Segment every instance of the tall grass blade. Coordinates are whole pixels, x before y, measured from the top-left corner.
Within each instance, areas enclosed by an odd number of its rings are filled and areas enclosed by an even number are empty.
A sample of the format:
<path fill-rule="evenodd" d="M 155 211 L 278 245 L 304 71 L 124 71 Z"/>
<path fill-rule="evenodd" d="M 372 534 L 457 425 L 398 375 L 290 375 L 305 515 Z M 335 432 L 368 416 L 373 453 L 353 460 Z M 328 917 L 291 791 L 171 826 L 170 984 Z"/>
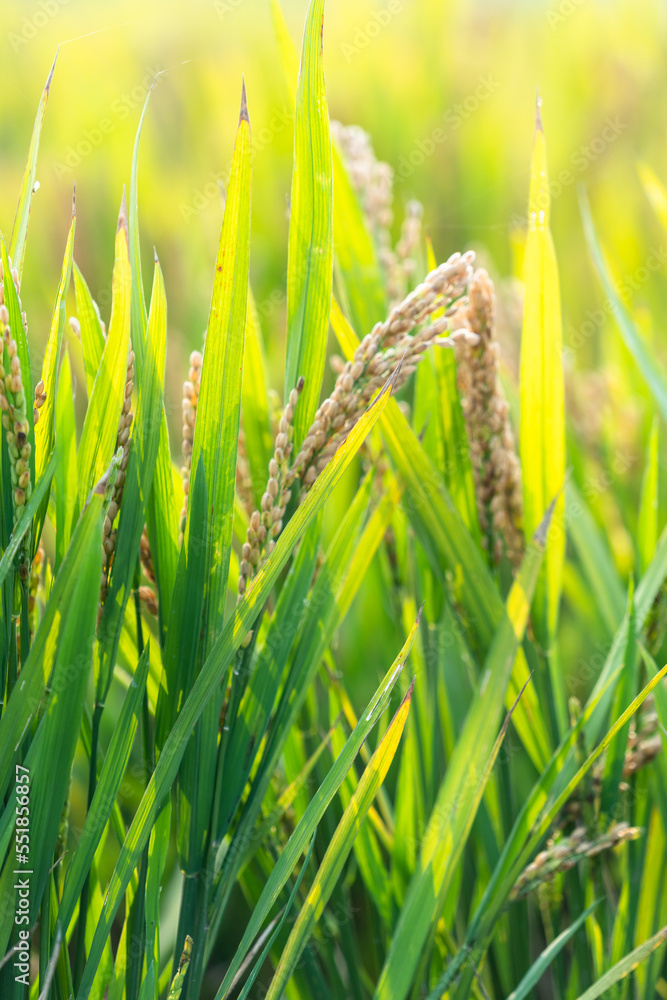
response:
<path fill-rule="evenodd" d="M 54 455 L 52 454 L 39 480 L 14 528 L 8 544 L 0 559 L 0 585 L 3 584 L 12 566 L 13 561 L 19 550 L 22 541 L 26 533 L 30 528 L 32 521 L 43 502 L 48 499 L 49 491 L 56 467 L 56 460 Z"/>
<path fill-rule="evenodd" d="M 626 647 L 624 653 L 623 668 L 619 676 L 611 715 L 612 719 L 621 714 L 624 706 L 631 702 L 638 685 L 638 655 L 634 613 L 634 583 L 631 578 L 628 593 L 627 609 L 628 617 L 628 625 Z M 613 816 L 615 807 L 619 797 L 619 789 L 623 776 L 629 729 L 629 724 L 620 732 L 611 745 L 605 761 L 601 794 L 600 808 L 602 816 Z"/>
<path fill-rule="evenodd" d="M 271 12 L 278 43 L 287 90 L 292 108 L 296 105 L 299 68 L 299 62 L 295 47 L 284 18 L 280 0 L 271 0 Z"/>
<path fill-rule="evenodd" d="M 285 383 L 285 399 L 302 375 L 306 381 L 295 415 L 295 449 L 299 447 L 311 422 L 318 405 L 325 361 L 333 274 L 333 189 L 331 140 L 324 82 L 322 44 L 324 0 L 311 0 L 305 27 L 295 110 L 295 130 L 287 279 L 287 337 Z"/>
<path fill-rule="evenodd" d="M 137 411 L 117 532 L 116 549 L 99 631 L 99 657 L 100 665 L 97 681 L 97 697 L 99 704 L 105 701 L 117 652 L 121 625 L 134 580 L 147 503 L 151 490 L 159 443 L 160 423 L 156 416 L 162 409 L 166 349 L 167 315 L 166 295 L 160 266 L 156 259 L 149 317 L 144 352 L 144 362 L 138 387 Z"/>
<path fill-rule="evenodd" d="M 174 587 L 178 556 L 178 510 L 176 504 L 166 414 L 163 405 L 159 417 L 153 416 L 160 421 L 158 450 L 151 491 L 146 498 L 146 524 L 158 591 L 159 640 L 164 644 L 166 625 Z M 131 338 L 135 354 L 137 377 L 141 381 L 144 359 L 144 344 L 147 333 L 148 320 L 142 274 L 139 228 L 138 173 L 140 139 L 153 87 L 159 74 L 156 74 L 145 100 L 136 133 L 132 160 L 128 222 L 129 254 L 132 277 L 131 318 Z"/>
<path fill-rule="evenodd" d="M 252 971 L 239 996 L 239 1000 L 246 1000 L 254 983 L 262 968 L 292 908 L 303 878 L 308 867 L 315 843 L 316 831 L 312 838 L 300 872 L 296 879 L 283 913 L 269 937 Z"/>
<path fill-rule="evenodd" d="M 624 589 L 606 540 L 600 530 L 585 499 L 574 482 L 569 480 L 566 487 L 566 505 L 569 537 L 578 556 L 601 617 L 610 634 L 614 634 L 625 609 Z"/>
<path fill-rule="evenodd" d="M 576 933 L 584 923 L 588 917 L 599 904 L 600 900 L 596 900 L 581 913 L 573 923 L 558 935 L 544 950 L 532 965 L 519 984 L 508 996 L 506 1000 L 524 1000 L 537 985 L 544 974 L 568 942 Z"/>
<path fill-rule="evenodd" d="M 309 803 L 306 810 L 269 878 L 255 907 L 240 944 L 214 1000 L 223 1000 L 228 994 L 235 976 L 254 939 L 260 931 L 265 920 L 326 809 L 340 786 L 362 745 L 388 705 L 391 693 L 412 646 L 418 624 L 418 620 L 413 627 L 404 645 L 365 710 L 329 773 Z"/>
<path fill-rule="evenodd" d="M 629 618 L 627 613 L 616 632 L 610 648 L 589 697 L 589 702 L 596 701 L 596 709 L 587 725 L 587 742 L 590 747 L 595 736 L 601 731 L 609 712 L 609 700 L 612 694 L 608 686 L 609 679 L 617 673 L 623 661 L 629 624 Z M 662 531 L 654 556 L 638 584 L 634 596 L 634 615 L 636 634 L 640 637 L 649 612 L 667 575 L 667 528 Z M 603 698 L 597 698 L 604 691 Z"/>
<path fill-rule="evenodd" d="M 108 821 L 129 761 L 135 735 L 137 731 L 148 671 L 150 649 L 147 645 L 138 663 L 118 718 L 97 783 L 94 798 L 88 811 L 75 853 L 67 870 L 57 916 L 58 923 L 66 935 L 86 878 L 89 873 L 103 832 Z"/>
<path fill-rule="evenodd" d="M 553 509 L 550 508 L 527 550 L 519 573 L 508 596 L 506 616 L 499 627 L 486 660 L 484 672 L 441 786 L 422 842 L 417 868 L 410 883 L 386 960 L 374 994 L 375 1000 L 402 1000 L 407 996 L 425 943 L 442 910 L 455 866 L 462 852 L 499 746 L 494 747 L 495 734 L 515 658 L 528 620 L 529 611 L 540 569 Z"/>
<path fill-rule="evenodd" d="M 628 311 L 616 289 L 612 276 L 608 268 L 597 236 L 588 198 L 584 187 L 579 188 L 579 204 L 585 236 L 591 258 L 603 288 L 610 310 L 625 344 L 632 355 L 654 399 L 663 419 L 667 421 L 667 378 L 657 360 L 642 338 Z"/>
<path fill-rule="evenodd" d="M 74 261 L 73 268 L 73 273 L 76 302 L 77 316 L 80 328 L 80 335 L 86 379 L 86 386 L 89 399 L 92 392 L 96 375 L 99 369 L 104 349 L 105 339 L 101 319 L 97 305 L 93 299 L 82 273 Z"/>
<path fill-rule="evenodd" d="M 79 508 L 83 507 L 88 492 L 108 468 L 114 451 L 120 415 L 123 404 L 130 334 L 131 273 L 129 259 L 126 204 L 123 196 L 115 242 L 111 319 L 100 365 L 96 375 L 85 419 L 78 451 L 79 475 Z"/>
<path fill-rule="evenodd" d="M 288 717 L 294 717 L 294 695 L 299 704 L 308 685 L 307 676 L 299 675 L 299 668 L 308 670 L 320 662 L 311 642 L 314 633 L 317 638 L 329 635 L 327 616 L 335 602 L 330 581 L 347 581 L 353 550 L 361 548 L 360 529 L 370 497 L 370 480 L 365 480 L 347 512 L 320 568 L 318 579 L 309 593 L 318 555 L 319 525 L 314 525 L 302 543 L 290 573 L 280 593 L 275 613 L 269 625 L 252 673 L 241 710 L 232 723 L 226 762 L 230 776 L 223 786 L 216 838 L 217 843 L 227 830 L 270 723 L 273 727 L 269 747 L 265 748 L 258 772 L 255 776 L 251 798 L 261 798 L 258 789 L 273 770 L 275 733 L 284 741 L 289 731 L 288 720 L 282 718 L 285 707 L 289 705 Z M 296 628 L 286 629 L 285 624 L 293 607 L 303 608 Z M 275 706 L 281 683 L 284 687 L 280 706 Z M 284 677 L 289 655 L 294 650 L 288 676 Z"/>
<path fill-rule="evenodd" d="M 481 542 L 475 494 L 475 487 L 468 440 L 457 382 L 455 352 L 448 350 L 435 350 L 433 360 L 437 395 L 434 402 L 433 420 L 442 445 L 442 455 L 437 467 L 442 469 L 445 485 L 471 534 L 477 542 Z M 437 264 L 430 237 L 427 241 L 427 267 L 430 272 Z M 417 431 L 421 434 L 421 427 L 417 426 Z"/>
<path fill-rule="evenodd" d="M 273 455 L 273 442 L 270 429 L 267 389 L 266 361 L 259 317 L 252 293 L 249 288 L 243 366 L 242 404 L 243 426 L 253 494 L 256 509 L 260 509 L 261 498 L 265 489 L 269 462 Z"/>
<path fill-rule="evenodd" d="M 440 475 L 429 459 L 421 443 L 406 420 L 396 401 L 391 399 L 380 424 L 385 443 L 404 486 L 404 507 L 437 579 L 444 584 L 446 568 L 456 581 L 456 597 L 475 626 L 471 641 L 484 655 L 490 647 L 495 631 L 504 615 L 503 603 L 497 586 L 481 553 L 447 491 Z M 548 729 L 535 693 L 528 687 L 514 714 L 514 723 L 536 767 L 540 769 L 549 758 Z M 356 335 L 344 318 L 340 309 L 334 309 L 331 317 L 332 327 L 345 356 L 350 358 L 358 345 Z M 519 690 L 525 685 L 529 672 L 523 652 L 519 651 L 505 707 L 512 705 Z"/>
<path fill-rule="evenodd" d="M 56 429 L 55 456 L 56 500 L 56 552 L 54 570 L 56 575 L 68 549 L 74 525 L 73 521 L 77 502 L 78 472 L 76 430 L 76 418 L 74 410 L 74 390 L 69 349 L 63 356 L 60 370 L 55 418 Z"/>
<path fill-rule="evenodd" d="M 267 1000 L 279 1000 L 316 924 L 320 918 L 338 880 L 357 834 L 394 758 L 407 719 L 413 687 L 413 681 L 393 719 L 366 768 L 333 836 L 286 945 L 282 951 L 280 961 L 267 993 Z"/>
<path fill-rule="evenodd" d="M 40 411 L 39 421 L 35 429 L 36 459 L 36 477 L 38 481 L 48 463 L 55 439 L 55 421 L 58 367 L 65 324 L 66 302 L 72 273 L 73 247 L 76 221 L 75 202 L 73 201 L 71 222 L 66 245 L 59 285 L 42 367 L 41 377 L 46 395 L 46 399 Z"/>
<path fill-rule="evenodd" d="M 667 231 L 667 193 L 664 186 L 655 173 L 645 162 L 638 163 L 638 172 L 648 199 L 657 217 L 665 230 Z"/>
<path fill-rule="evenodd" d="M 636 969 L 638 965 L 644 961 L 667 940 L 667 926 L 631 952 L 598 979 L 592 986 L 579 996 L 576 1000 L 595 1000 Z"/>
<path fill-rule="evenodd" d="M 95 633 L 102 551 L 100 543 L 102 506 L 99 497 L 93 497 L 90 506 L 95 531 L 86 537 L 86 547 L 80 556 L 80 568 L 68 597 L 70 601 L 53 657 L 46 700 L 39 723 L 23 763 L 30 776 L 30 924 L 36 920 L 44 891 L 47 885 L 77 742 L 87 684 L 92 666 L 93 639 Z M 0 951 L 4 953 L 13 921 L 13 907 L 6 906 L 8 896 L 14 896 L 15 875 L 11 864 L 6 864 L 0 880 L 1 912 L 4 916 L 0 925 Z M 7 807 L 16 818 L 15 797 L 11 794 Z M 11 761 L 15 752 L 9 752 L 6 757 Z M 18 686 L 14 691 L 19 695 L 23 692 Z"/>
<path fill-rule="evenodd" d="M 203 553 L 207 591 L 204 610 L 204 658 L 212 647 L 222 628 L 231 548 L 234 493 L 238 439 L 248 286 L 250 235 L 251 140 L 244 85 L 242 95 L 240 116 L 216 266 L 211 307 L 207 331 L 192 459 L 195 484 L 199 471 L 199 457 L 203 458 L 209 501 Z"/>
<path fill-rule="evenodd" d="M 637 543 L 639 570 L 641 575 L 649 565 L 653 557 L 658 539 L 658 482 L 659 460 L 659 425 L 657 415 L 652 422 L 646 456 L 646 463 L 642 483 L 637 528 Z"/>
<path fill-rule="evenodd" d="M 110 928 L 137 863 L 148 839 L 157 815 L 176 777 L 190 735 L 211 697 L 219 686 L 221 676 L 258 615 L 295 546 L 337 483 L 364 439 L 381 414 L 389 397 L 391 379 L 357 424 L 312 488 L 306 499 L 288 523 L 269 558 L 257 575 L 252 586 L 237 606 L 234 617 L 227 622 L 220 637 L 208 657 L 170 733 L 127 835 L 106 895 L 101 917 L 96 929 L 84 974 L 76 1000 L 84 1000 L 102 956 Z"/>
<path fill-rule="evenodd" d="M 29 462 L 32 482 L 35 483 L 35 432 L 33 415 L 31 411 L 30 402 L 33 398 L 33 388 L 30 352 L 27 335 L 22 313 L 23 311 L 18 289 L 12 275 L 3 281 L 4 298 L 9 314 L 9 322 L 11 334 L 17 345 L 17 353 L 20 360 L 22 381 L 24 392 L 27 402 L 27 412 L 29 429 L 28 440 L 31 447 Z M 11 275 L 13 263 L 3 239 L 0 236 L 3 274 Z"/>
<path fill-rule="evenodd" d="M 524 532 L 527 541 L 536 529 L 548 504 L 557 496 L 553 530 L 547 544 L 543 574 L 535 591 L 534 624 L 541 647 L 548 651 L 553 643 L 557 626 L 566 540 L 564 526 L 565 435 L 564 382 L 562 359 L 562 328 L 558 269 L 550 228 L 550 194 L 547 169 L 546 146 L 538 102 L 535 133 L 532 156 L 529 202 L 529 226 L 524 261 L 525 300 L 521 345 L 520 396 L 521 417 L 520 432 L 520 451 L 524 504 Z M 566 719 L 562 682 L 551 655 L 548 655 L 552 693 L 561 732 L 565 729 Z"/>
<path fill-rule="evenodd" d="M 514 824 L 495 869 L 474 915 L 469 923 L 465 942 L 443 974 L 428 1000 L 439 999 L 467 965 L 468 967 L 463 983 L 472 981 L 472 969 L 481 961 L 489 945 L 495 925 L 520 872 L 535 853 L 554 820 L 579 784 L 612 741 L 667 673 L 667 666 L 656 674 L 626 708 L 577 770 L 571 758 L 572 748 L 593 716 L 605 692 L 612 690 L 616 675 L 608 679 L 603 689 L 589 704 L 577 723 L 564 739 L 526 800 Z"/>
<path fill-rule="evenodd" d="M 15 688 L 0 719 L 0 791 L 6 793 L 20 743 L 40 705 L 53 664 L 64 625 L 64 612 L 69 603 L 77 580 L 83 571 L 86 557 L 91 547 L 97 545 L 101 550 L 101 530 L 99 522 L 99 498 L 94 496 L 82 514 L 59 572 L 53 583 L 47 604 L 28 657 L 22 667 L 20 689 Z M 100 592 L 97 584 L 94 592 Z"/>
<path fill-rule="evenodd" d="M 45 115 L 47 101 L 58 54 L 57 52 L 49 73 L 40 100 L 31 138 L 27 162 L 22 181 L 18 204 L 9 247 L 9 255 L 16 264 L 20 280 L 22 273 L 25 254 L 25 248 L 32 198 L 35 189 L 36 167 L 41 131 Z"/>

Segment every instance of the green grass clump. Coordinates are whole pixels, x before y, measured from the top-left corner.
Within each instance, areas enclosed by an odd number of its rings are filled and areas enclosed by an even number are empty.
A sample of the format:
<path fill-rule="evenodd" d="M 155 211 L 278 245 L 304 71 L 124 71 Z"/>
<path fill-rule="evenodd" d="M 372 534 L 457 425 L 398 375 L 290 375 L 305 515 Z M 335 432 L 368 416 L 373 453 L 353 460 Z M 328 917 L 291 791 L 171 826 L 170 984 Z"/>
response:
<path fill-rule="evenodd" d="M 665 667 L 667 532 L 659 530 L 659 436 L 653 420 L 638 498 L 591 490 L 596 448 L 566 420 L 566 371 L 544 131 L 538 110 L 530 174 L 518 385 L 502 362 L 502 293 L 470 249 L 438 263 L 417 202 L 408 202 L 400 236 L 394 242 L 392 171 L 377 159 L 365 132 L 329 123 L 322 65 L 323 0 L 311 0 L 299 67 L 277 3 L 274 11 L 294 115 L 294 154 L 286 280 L 286 340 L 283 403 L 269 390 L 260 317 L 250 286 L 253 139 L 244 84 L 203 345 L 192 353 L 184 387 L 180 474 L 172 458 L 165 389 L 168 293 L 156 252 L 149 298 L 142 270 L 138 206 L 139 142 L 149 100 L 144 105 L 115 237 L 111 311 L 107 328 L 75 257 L 75 206 L 39 379 L 34 384 L 21 278 L 40 137 L 51 75 L 40 104 L 11 240 L 2 243 L 0 539 L 1 545 L 0 818 L 0 995 L 4 998 L 139 1000 L 268 997 L 382 1000 L 550 996 L 593 999 L 613 987 L 624 997 L 666 995 L 667 882 L 663 869 L 667 807 Z M 611 278 L 587 201 L 581 197 L 586 239 L 626 346 L 648 387 L 646 408 L 666 417 L 667 382 Z M 354 609 L 383 602 L 398 636 L 393 663 Z M 637 527 L 633 573 L 620 573 L 603 529 L 626 520 Z M 345 668 L 351 643 L 367 658 L 362 684 L 352 683 Z M 657 208 L 667 202 L 655 174 L 641 173 Z M 590 630 L 604 638 L 591 658 Z M 343 356 L 327 352 L 330 329 Z M 66 324 L 69 290 L 77 312 Z"/>

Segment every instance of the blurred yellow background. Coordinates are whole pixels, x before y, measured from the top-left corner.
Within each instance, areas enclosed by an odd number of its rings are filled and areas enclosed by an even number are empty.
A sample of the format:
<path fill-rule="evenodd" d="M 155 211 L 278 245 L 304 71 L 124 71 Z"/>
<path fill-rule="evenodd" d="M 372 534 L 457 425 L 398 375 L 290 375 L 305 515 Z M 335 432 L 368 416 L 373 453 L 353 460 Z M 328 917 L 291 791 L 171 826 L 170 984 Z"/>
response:
<path fill-rule="evenodd" d="M 401 217 L 400 203 L 418 196 L 439 257 L 470 244 L 487 246 L 500 275 L 511 272 L 510 232 L 525 210 L 536 89 L 542 96 L 553 189 L 552 225 L 562 273 L 565 334 L 578 330 L 600 297 L 583 249 L 576 197 L 579 181 L 589 186 L 598 226 L 620 276 L 634 272 L 663 238 L 637 178 L 636 162 L 645 158 L 661 176 L 667 135 L 667 6 L 650 0 L 616 3 L 599 0 L 554 0 L 548 3 L 331 0 L 325 19 L 325 66 L 331 117 L 362 125 L 372 134 L 378 155 L 397 170 L 397 226 Z M 155 243 L 165 270 L 173 334 L 198 344 L 208 311 L 212 267 L 222 211 L 215 183 L 228 171 L 243 75 L 257 151 L 254 163 L 252 278 L 258 302 L 265 303 L 264 326 L 278 386 L 282 357 L 282 305 L 292 133 L 283 75 L 268 0 L 191 0 L 187 3 L 72 0 L 2 0 L 3 85 L 0 91 L 0 225 L 8 236 L 37 103 L 57 46 L 61 45 L 45 120 L 38 171 L 41 189 L 34 203 L 23 288 L 34 336 L 39 339 L 48 320 L 65 240 L 73 182 L 77 182 L 77 259 L 107 315 L 115 220 L 123 183 L 128 183 L 133 138 L 147 88 L 158 69 L 163 71 L 151 101 L 141 148 L 140 203 L 145 258 Z M 289 0 L 284 10 L 295 42 L 299 45 L 306 4 Z M 635 303 L 660 304 L 665 280 L 660 273 L 643 287 Z M 594 345 L 586 345 L 589 363 L 596 361 Z"/>

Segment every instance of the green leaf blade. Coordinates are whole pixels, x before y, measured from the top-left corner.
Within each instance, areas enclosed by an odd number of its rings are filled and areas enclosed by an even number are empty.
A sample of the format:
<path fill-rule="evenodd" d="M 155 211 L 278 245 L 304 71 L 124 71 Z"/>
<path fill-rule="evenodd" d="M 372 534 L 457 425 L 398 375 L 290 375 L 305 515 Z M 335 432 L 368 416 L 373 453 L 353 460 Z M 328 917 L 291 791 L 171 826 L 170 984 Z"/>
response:
<path fill-rule="evenodd" d="M 300 445 L 317 409 L 324 369 L 333 276 L 333 174 L 330 130 L 323 75 L 322 44 L 324 0 L 311 0 L 304 35 L 296 102 L 293 176 L 292 181 L 287 283 L 287 337 L 285 399 L 302 375 L 306 379 L 295 417 L 295 450 Z"/>

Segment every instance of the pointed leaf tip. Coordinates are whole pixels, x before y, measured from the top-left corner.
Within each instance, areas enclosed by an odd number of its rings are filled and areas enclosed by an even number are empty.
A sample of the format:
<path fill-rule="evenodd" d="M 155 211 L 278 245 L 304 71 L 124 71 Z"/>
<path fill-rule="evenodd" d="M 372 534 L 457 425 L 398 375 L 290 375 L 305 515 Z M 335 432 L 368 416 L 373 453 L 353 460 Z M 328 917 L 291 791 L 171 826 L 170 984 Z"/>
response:
<path fill-rule="evenodd" d="M 159 262 L 157 251 L 155 246 L 153 247 L 154 253 L 154 260 L 155 264 L 158 264 Z"/>
<path fill-rule="evenodd" d="M 406 692 L 402 698 L 398 707 L 394 713 L 392 720 L 392 724 L 399 715 L 406 703 L 411 703 L 412 696 L 416 680 L 416 676 L 413 676 Z"/>
<path fill-rule="evenodd" d="M 394 370 L 385 384 L 385 388 L 390 385 L 392 392 L 395 385 L 403 365 L 405 358 L 407 354 L 407 348 L 406 350 L 400 359 Z"/>
<path fill-rule="evenodd" d="M 245 81 L 244 77 L 242 77 L 242 89 L 241 102 L 239 122 L 246 120 L 249 124 L 249 119 L 246 94 Z"/>
<path fill-rule="evenodd" d="M 167 70 L 157 70 L 154 76 L 149 89 L 149 93 L 152 92 L 159 77 L 167 72 Z"/>
<path fill-rule="evenodd" d="M 399 708 L 403 706 L 406 702 L 410 701 L 412 696 L 416 680 L 416 676 L 413 676 L 409 686 L 401 702 L 401 706 Z"/>
<path fill-rule="evenodd" d="M 368 411 L 372 410 L 387 393 L 391 394 L 396 381 L 397 375 L 402 363 L 402 360 L 387 378 L 381 389 L 369 405 Z"/>
<path fill-rule="evenodd" d="M 127 234 L 128 230 L 128 221 L 127 206 L 125 185 L 123 187 L 123 192 L 120 210 L 119 212 L 118 225 L 117 230 L 124 229 Z"/>
<path fill-rule="evenodd" d="M 418 611 L 418 612 L 416 620 L 416 624 L 419 624 L 424 607 L 425 603 L 423 600 Z"/>
<path fill-rule="evenodd" d="M 559 500 L 565 489 L 566 485 L 572 474 L 572 468 L 567 468 L 562 484 L 553 498 L 546 510 L 544 515 L 533 536 L 533 540 L 537 545 L 542 547 L 545 545 L 554 511 Z"/>
<path fill-rule="evenodd" d="M 560 497 L 562 490 L 559 490 L 558 494 L 553 498 L 546 510 L 542 520 L 535 531 L 533 536 L 533 540 L 536 545 L 541 548 L 545 547 L 555 507 Z"/>
<path fill-rule="evenodd" d="M 424 439 L 430 422 L 430 413 L 429 413 L 418 435 L 419 444 L 423 444 Z"/>
<path fill-rule="evenodd" d="M 535 125 L 536 131 L 544 132 L 543 124 L 541 115 L 542 99 L 540 95 L 538 89 L 536 97 L 535 118 Z"/>
<path fill-rule="evenodd" d="M 499 738 L 503 738 L 507 730 L 513 714 L 520 702 L 522 697 L 533 677 L 533 671 L 531 671 L 529 675 L 506 714 L 500 731 Z"/>
<path fill-rule="evenodd" d="M 59 47 L 58 45 L 56 52 L 51 68 L 48 75 L 44 90 L 47 95 L 48 95 L 50 87 L 53 77 L 58 56 L 59 52 Z"/>

